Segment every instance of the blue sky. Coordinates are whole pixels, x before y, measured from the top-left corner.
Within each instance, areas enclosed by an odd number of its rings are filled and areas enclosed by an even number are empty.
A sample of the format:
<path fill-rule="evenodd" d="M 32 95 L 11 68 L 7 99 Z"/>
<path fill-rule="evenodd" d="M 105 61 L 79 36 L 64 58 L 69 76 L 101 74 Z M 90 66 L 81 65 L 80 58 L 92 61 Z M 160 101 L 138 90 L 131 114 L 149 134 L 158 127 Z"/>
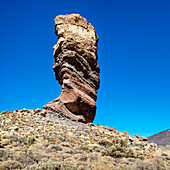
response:
<path fill-rule="evenodd" d="M 114 127 L 120 132 L 128 131 L 131 135 L 138 134 L 141 136 L 149 136 L 155 133 L 168 129 L 170 124 L 170 40 L 170 1 L 144 0 L 128 0 L 82 1 L 67 0 L 63 1 L 51 0 L 46 1 L 42 0 L 8 0 L 4 1 L 0 0 L 0 76 L 0 111 L 26 108 L 31 109 L 42 108 L 47 102 L 51 101 L 59 96 L 61 91 L 61 87 L 56 80 L 52 69 L 53 63 L 53 45 L 57 43 L 57 38 L 54 33 L 54 19 L 56 15 L 63 14 L 78 13 L 85 18 L 94 26 L 99 37 L 98 51 L 99 63 L 101 70 L 100 76 L 101 80 L 100 87 L 98 91 L 97 108 L 96 117 L 94 123 Z"/>

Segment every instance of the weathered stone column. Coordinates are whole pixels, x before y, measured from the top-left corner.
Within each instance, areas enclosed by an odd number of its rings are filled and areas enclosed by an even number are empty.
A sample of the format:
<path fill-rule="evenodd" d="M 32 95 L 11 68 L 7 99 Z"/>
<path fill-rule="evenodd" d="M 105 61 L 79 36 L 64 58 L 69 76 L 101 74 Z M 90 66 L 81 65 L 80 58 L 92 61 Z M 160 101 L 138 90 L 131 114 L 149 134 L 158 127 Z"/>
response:
<path fill-rule="evenodd" d="M 96 60 L 98 60 L 97 53 L 97 49 L 98 37 L 92 25 L 88 23 L 86 19 L 82 17 L 78 14 L 71 14 L 69 15 L 59 15 L 54 19 L 55 23 L 55 32 L 58 37 L 58 41 L 54 47 L 54 56 L 55 60 L 53 68 L 56 78 L 62 86 L 62 90 L 61 94 L 58 98 L 53 101 L 46 104 L 43 108 L 52 110 L 72 119 L 75 120 L 87 123 L 89 122 L 93 122 L 96 112 L 96 103 L 97 95 L 96 95 L 99 85 L 100 80 L 99 75 L 100 70 Z"/>

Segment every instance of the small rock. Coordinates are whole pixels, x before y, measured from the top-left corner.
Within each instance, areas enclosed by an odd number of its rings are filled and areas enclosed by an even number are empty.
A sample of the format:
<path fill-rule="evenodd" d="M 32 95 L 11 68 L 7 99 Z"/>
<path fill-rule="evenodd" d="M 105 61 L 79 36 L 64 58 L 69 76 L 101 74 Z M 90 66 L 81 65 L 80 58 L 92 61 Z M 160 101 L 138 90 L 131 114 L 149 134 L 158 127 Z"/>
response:
<path fill-rule="evenodd" d="M 14 131 L 14 130 L 18 131 L 19 128 L 16 126 L 12 127 L 10 127 L 7 129 Z"/>
<path fill-rule="evenodd" d="M 139 138 L 139 135 L 135 134 L 135 137 L 138 138 Z"/>
<path fill-rule="evenodd" d="M 65 147 L 71 147 L 69 143 L 67 142 L 63 142 L 61 145 Z"/>
<path fill-rule="evenodd" d="M 110 127 L 106 126 L 104 126 L 104 128 L 110 131 L 112 131 L 112 129 Z"/>
<path fill-rule="evenodd" d="M 51 151 L 53 150 L 58 151 L 62 151 L 62 150 L 61 146 L 57 145 L 50 145 L 46 148 Z"/>
<path fill-rule="evenodd" d="M 62 141 L 58 139 L 58 140 L 55 141 L 56 144 L 60 144 Z"/>
<path fill-rule="evenodd" d="M 139 139 L 138 137 L 139 141 L 147 141 L 147 138 L 145 137 L 139 137 Z"/>
<path fill-rule="evenodd" d="M 125 131 L 124 134 L 128 136 L 130 136 L 129 133 Z"/>
<path fill-rule="evenodd" d="M 84 170 L 85 169 L 83 165 L 79 165 L 79 169 L 82 170 Z"/>

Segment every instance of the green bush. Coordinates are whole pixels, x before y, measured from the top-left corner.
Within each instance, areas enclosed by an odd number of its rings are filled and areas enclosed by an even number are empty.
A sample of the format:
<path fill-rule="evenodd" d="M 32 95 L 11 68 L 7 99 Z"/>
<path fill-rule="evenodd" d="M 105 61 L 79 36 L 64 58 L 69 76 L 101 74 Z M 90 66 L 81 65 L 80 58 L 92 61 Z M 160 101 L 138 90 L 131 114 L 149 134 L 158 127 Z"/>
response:
<path fill-rule="evenodd" d="M 72 163 L 74 162 L 68 161 L 64 161 L 66 162 L 63 162 L 62 166 L 62 170 L 78 170 L 79 168 L 75 165 L 77 164 Z"/>
<path fill-rule="evenodd" d="M 131 157 L 137 157 L 136 153 L 129 147 L 128 146 L 127 142 L 123 140 L 118 140 L 118 139 L 114 141 L 112 146 L 110 147 L 106 147 L 102 152 L 102 154 L 106 156 L 110 156 L 115 158 L 119 158 L 126 157 L 126 158 Z"/>
<path fill-rule="evenodd" d="M 48 170 L 46 169 L 51 170 L 78 170 L 78 167 L 74 163 L 70 161 L 66 161 L 62 162 L 61 161 L 57 162 L 49 161 L 47 162 L 41 162 L 36 168 L 36 170 Z"/>
<path fill-rule="evenodd" d="M 141 161 L 136 162 L 136 164 L 134 169 L 137 170 L 142 170 L 140 169 L 145 170 L 168 170 L 169 168 L 169 163 L 166 161 L 160 158 L 155 158 L 153 159 L 147 159 L 143 161 L 139 160 Z"/>
<path fill-rule="evenodd" d="M 33 144 L 35 140 L 35 137 L 33 136 L 28 136 L 27 141 L 30 143 L 28 144 Z"/>
<path fill-rule="evenodd" d="M 106 147 L 110 147 L 114 144 L 112 142 L 107 140 L 108 139 L 102 139 L 99 141 L 99 145 L 102 145 Z"/>

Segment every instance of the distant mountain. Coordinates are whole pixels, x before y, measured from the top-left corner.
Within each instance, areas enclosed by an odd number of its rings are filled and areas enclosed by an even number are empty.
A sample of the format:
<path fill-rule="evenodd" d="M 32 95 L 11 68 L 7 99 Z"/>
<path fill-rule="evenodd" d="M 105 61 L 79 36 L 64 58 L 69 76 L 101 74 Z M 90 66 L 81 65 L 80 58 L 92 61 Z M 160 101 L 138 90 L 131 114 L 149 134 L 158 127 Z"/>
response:
<path fill-rule="evenodd" d="M 157 144 L 158 145 L 163 146 L 170 145 L 170 129 L 163 131 L 155 134 L 149 137 L 148 138 L 148 142 L 152 142 Z"/>

